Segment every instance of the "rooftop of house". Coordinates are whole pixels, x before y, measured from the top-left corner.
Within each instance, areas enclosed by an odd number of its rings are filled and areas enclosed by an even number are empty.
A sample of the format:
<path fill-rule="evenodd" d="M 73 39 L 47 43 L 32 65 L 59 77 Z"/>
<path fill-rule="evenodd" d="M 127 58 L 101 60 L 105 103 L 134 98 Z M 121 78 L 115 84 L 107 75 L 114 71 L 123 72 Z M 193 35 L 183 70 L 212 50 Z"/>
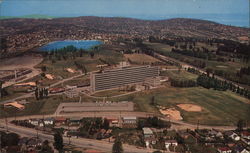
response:
<path fill-rule="evenodd" d="M 147 128 L 143 128 L 143 133 L 146 134 L 152 135 L 153 133 L 153 131 L 149 128 L 145 127 Z"/>
<path fill-rule="evenodd" d="M 250 136 L 250 132 L 246 131 L 244 131 L 240 133 L 244 136 Z"/>
<path fill-rule="evenodd" d="M 223 151 L 227 151 L 232 150 L 230 148 L 226 147 L 222 147 L 218 148 L 218 150 Z"/>
<path fill-rule="evenodd" d="M 165 143 L 177 143 L 177 141 L 175 140 L 166 140 Z"/>
<path fill-rule="evenodd" d="M 130 116 L 132 117 L 123 117 L 124 120 L 136 120 L 138 118 L 136 117 Z"/>

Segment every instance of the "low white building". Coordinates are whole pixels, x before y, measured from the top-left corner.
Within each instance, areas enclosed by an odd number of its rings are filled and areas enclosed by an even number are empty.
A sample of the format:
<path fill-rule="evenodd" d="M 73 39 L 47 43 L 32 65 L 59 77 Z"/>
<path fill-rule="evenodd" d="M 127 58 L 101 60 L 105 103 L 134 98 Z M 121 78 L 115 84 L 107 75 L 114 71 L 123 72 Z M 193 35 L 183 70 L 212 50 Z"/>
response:
<path fill-rule="evenodd" d="M 225 134 L 225 135 L 233 140 L 238 141 L 240 140 L 240 136 L 239 136 L 235 133 L 232 131 L 227 131 Z"/>
<path fill-rule="evenodd" d="M 47 125 L 53 125 L 54 123 L 54 119 L 52 118 L 48 118 L 44 119 L 44 124 Z"/>
<path fill-rule="evenodd" d="M 39 120 L 35 119 L 31 119 L 30 118 L 29 123 L 35 126 L 38 126 L 39 124 Z"/>
<path fill-rule="evenodd" d="M 166 139 L 165 144 L 166 149 L 169 149 L 170 146 L 176 146 L 174 147 L 178 146 L 178 142 L 175 140 L 167 140 Z"/>

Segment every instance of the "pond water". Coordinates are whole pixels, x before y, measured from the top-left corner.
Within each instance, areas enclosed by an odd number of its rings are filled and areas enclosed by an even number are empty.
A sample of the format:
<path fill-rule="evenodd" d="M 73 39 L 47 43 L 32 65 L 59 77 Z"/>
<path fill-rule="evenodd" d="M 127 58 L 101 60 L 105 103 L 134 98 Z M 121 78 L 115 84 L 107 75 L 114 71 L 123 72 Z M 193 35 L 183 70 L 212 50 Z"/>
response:
<path fill-rule="evenodd" d="M 43 46 L 38 49 L 41 51 L 51 51 L 51 50 L 64 48 L 64 47 L 72 45 L 77 48 L 79 49 L 81 48 L 87 50 L 94 46 L 103 44 L 103 42 L 98 40 L 66 40 L 62 41 L 55 41 Z"/>

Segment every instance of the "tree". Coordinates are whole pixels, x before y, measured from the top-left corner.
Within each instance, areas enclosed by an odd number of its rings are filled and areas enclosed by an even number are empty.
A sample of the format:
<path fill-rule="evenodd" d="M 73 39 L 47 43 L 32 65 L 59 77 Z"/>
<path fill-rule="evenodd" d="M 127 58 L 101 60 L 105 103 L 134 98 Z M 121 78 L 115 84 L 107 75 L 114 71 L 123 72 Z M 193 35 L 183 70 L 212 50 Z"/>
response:
<path fill-rule="evenodd" d="M 47 69 L 47 68 L 45 65 L 41 67 L 41 69 L 44 73 Z"/>
<path fill-rule="evenodd" d="M 242 131 L 245 126 L 245 124 L 244 120 L 240 119 L 237 123 L 237 129 L 238 131 Z"/>
<path fill-rule="evenodd" d="M 45 140 L 42 145 L 41 151 L 38 153 L 53 153 L 54 152 L 51 147 L 50 145 L 49 147 L 49 143 L 48 140 Z"/>
<path fill-rule="evenodd" d="M 123 150 L 122 143 L 119 136 L 117 136 L 114 142 L 112 150 L 112 153 L 123 153 Z"/>
<path fill-rule="evenodd" d="M 94 58 L 95 53 L 91 51 L 90 54 L 91 58 Z"/>
<path fill-rule="evenodd" d="M 54 145 L 56 149 L 60 152 L 62 152 L 63 148 L 63 139 L 61 133 L 57 131 L 54 135 Z"/>
<path fill-rule="evenodd" d="M 151 100 L 150 104 L 152 105 L 155 105 L 156 104 L 155 101 L 155 96 L 153 96 L 152 95 Z"/>
<path fill-rule="evenodd" d="M 109 129 L 109 122 L 105 117 L 103 124 L 103 128 L 107 130 Z"/>
<path fill-rule="evenodd" d="M 35 90 L 35 94 L 36 100 L 39 100 L 39 91 L 37 87 Z"/>
<path fill-rule="evenodd" d="M 2 87 L 3 81 L 0 80 L 0 98 L 2 98 Z"/>

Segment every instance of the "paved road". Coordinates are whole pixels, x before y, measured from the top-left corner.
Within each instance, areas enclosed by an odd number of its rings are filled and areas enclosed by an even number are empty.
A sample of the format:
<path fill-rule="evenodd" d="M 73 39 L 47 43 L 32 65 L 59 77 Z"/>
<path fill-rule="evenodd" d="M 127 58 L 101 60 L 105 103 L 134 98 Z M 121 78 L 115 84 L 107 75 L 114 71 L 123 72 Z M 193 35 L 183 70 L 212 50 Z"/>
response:
<path fill-rule="evenodd" d="M 195 124 L 187 123 L 183 121 L 171 120 L 168 119 L 170 118 L 161 115 L 157 115 L 153 113 L 141 112 L 84 112 L 78 113 L 80 112 L 76 113 L 72 113 L 58 114 L 44 115 L 40 115 L 22 116 L 16 117 L 17 120 L 22 120 L 36 118 L 40 118 L 55 117 L 62 116 L 67 118 L 74 117 L 119 117 L 129 117 L 133 116 L 140 117 L 148 117 L 157 116 L 161 118 L 163 120 L 172 122 L 174 124 L 173 126 L 180 130 L 184 130 L 188 128 L 191 129 L 196 129 L 197 127 L 197 125 Z M 199 125 L 199 128 L 202 129 L 209 129 L 228 130 L 232 130 L 236 129 L 236 126 L 215 126 L 203 125 Z M 16 118 L 12 117 L 7 119 L 9 120 L 8 121 L 14 120 Z M 3 124 L 4 122 L 4 120 L 0 120 Z"/>
<path fill-rule="evenodd" d="M 70 138 L 70 143 L 76 146 L 84 148 L 88 148 L 105 151 L 106 152 L 111 152 L 113 144 L 106 141 L 94 140 L 95 139 L 77 138 Z M 37 131 L 33 129 L 21 127 L 10 124 L 8 126 L 8 130 L 12 132 L 14 132 L 20 134 L 24 136 L 35 137 L 37 136 Z M 138 148 L 134 146 L 125 144 L 123 146 L 125 152 L 128 153 L 150 153 L 154 151 L 155 150 L 143 148 Z M 54 141 L 53 139 L 54 139 L 52 135 L 47 134 L 39 132 L 38 135 L 41 139 L 45 140 Z M 69 138 L 65 137 L 64 138 L 64 142 L 67 143 L 69 142 Z M 0 122 L 0 126 L 4 126 L 2 122 Z"/>

